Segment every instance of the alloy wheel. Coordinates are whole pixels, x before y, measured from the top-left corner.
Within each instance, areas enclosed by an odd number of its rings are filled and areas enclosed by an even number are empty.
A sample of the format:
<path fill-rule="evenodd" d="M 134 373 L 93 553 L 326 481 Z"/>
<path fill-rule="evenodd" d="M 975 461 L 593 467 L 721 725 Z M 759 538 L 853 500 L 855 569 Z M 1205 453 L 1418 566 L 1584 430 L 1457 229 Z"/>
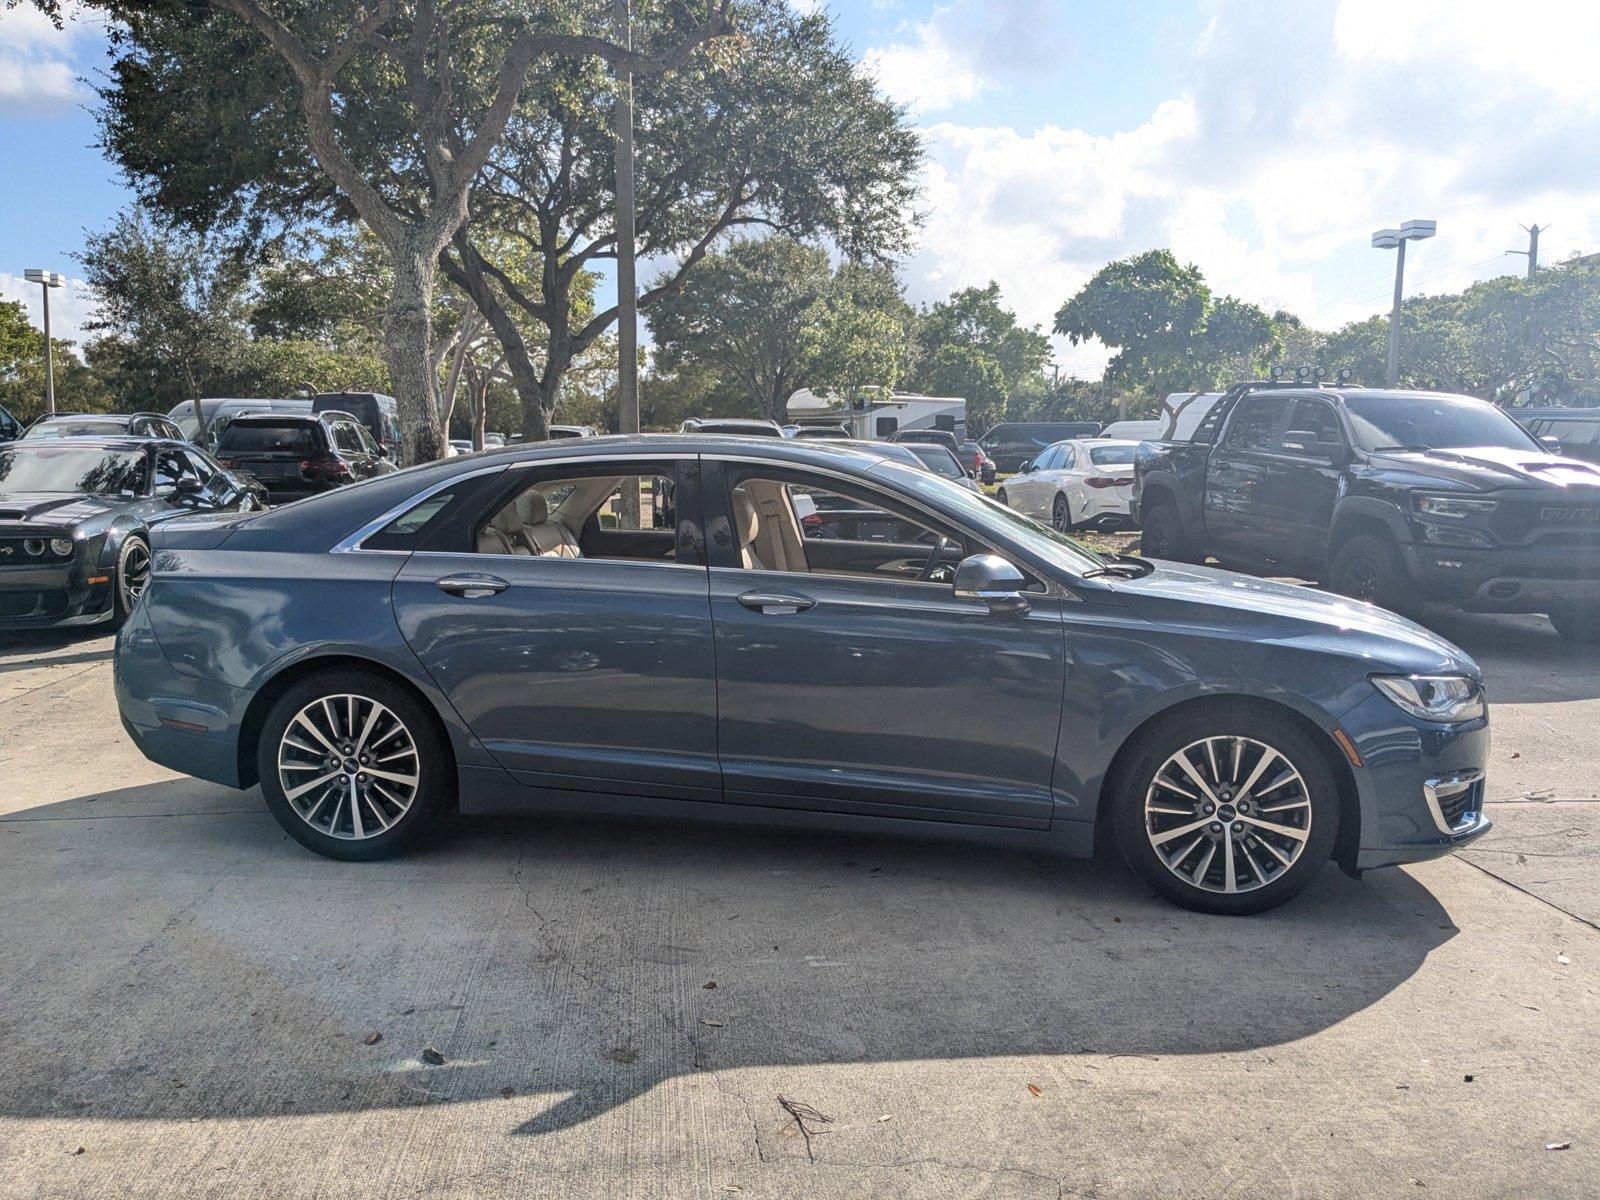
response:
<path fill-rule="evenodd" d="M 1054 503 L 1052 511 L 1052 526 L 1056 531 L 1065 533 L 1071 531 L 1070 509 L 1068 502 L 1064 496 L 1058 495 Z"/>
<path fill-rule="evenodd" d="M 1368 559 L 1358 558 L 1349 563 L 1340 582 L 1340 586 L 1337 590 L 1349 597 L 1366 602 L 1375 602 L 1379 592 L 1379 575 L 1376 565 Z"/>
<path fill-rule="evenodd" d="M 1152 778 L 1144 803 L 1145 830 L 1150 844 L 1169 871 L 1184 883 L 1204 891 L 1231 894 L 1253 891 L 1281 878 L 1301 858 L 1311 831 L 1312 805 L 1305 781 L 1291 761 L 1276 748 L 1254 739 L 1230 735 L 1210 737 L 1189 744 L 1168 757 Z"/>
<path fill-rule="evenodd" d="M 151 557 L 143 543 L 137 540 L 131 540 L 124 554 L 120 580 L 126 602 L 126 607 L 130 611 L 148 584 L 151 570 Z"/>
<path fill-rule="evenodd" d="M 419 793 L 421 765 L 414 737 L 393 710 L 371 698 L 352 694 L 322 696 L 303 707 L 289 722 L 281 738 L 277 755 L 279 783 L 291 808 L 308 826 L 332 838 L 359 841 L 385 833 L 408 812 Z"/>

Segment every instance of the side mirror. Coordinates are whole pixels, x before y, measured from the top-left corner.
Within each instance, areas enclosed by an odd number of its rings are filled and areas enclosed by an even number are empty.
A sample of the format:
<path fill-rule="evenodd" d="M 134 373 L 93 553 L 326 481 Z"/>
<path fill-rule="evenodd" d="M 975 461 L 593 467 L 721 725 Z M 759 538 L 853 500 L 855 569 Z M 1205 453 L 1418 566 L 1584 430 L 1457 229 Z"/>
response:
<path fill-rule="evenodd" d="M 390 453 L 386 445 L 380 444 L 377 449 L 377 453 L 380 458 L 386 459 L 390 457 Z"/>
<path fill-rule="evenodd" d="M 966 557 L 957 566 L 953 584 L 955 598 L 981 600 L 987 603 L 992 613 L 1026 613 L 1030 607 L 1023 593 L 1027 582 L 1020 571 L 1007 560 L 995 554 L 981 553 Z"/>
<path fill-rule="evenodd" d="M 1559 455 L 1563 453 L 1561 439 L 1553 435 L 1543 435 L 1539 440 L 1550 453 Z"/>

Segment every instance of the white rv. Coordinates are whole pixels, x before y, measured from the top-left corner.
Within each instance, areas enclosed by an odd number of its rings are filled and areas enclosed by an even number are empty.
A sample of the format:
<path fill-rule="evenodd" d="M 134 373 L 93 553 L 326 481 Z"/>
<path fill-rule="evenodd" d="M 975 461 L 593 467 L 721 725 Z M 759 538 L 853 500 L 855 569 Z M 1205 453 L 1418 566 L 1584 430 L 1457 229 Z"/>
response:
<path fill-rule="evenodd" d="M 967 440 L 965 399 L 958 397 L 933 397 L 884 389 L 862 398 L 850 406 L 826 393 L 815 393 L 808 389 L 798 389 L 788 400 L 788 419 L 798 426 L 818 425 L 845 426 L 853 438 L 867 440 L 886 440 L 899 431 L 913 429 L 936 429 L 952 432 L 959 442 Z"/>

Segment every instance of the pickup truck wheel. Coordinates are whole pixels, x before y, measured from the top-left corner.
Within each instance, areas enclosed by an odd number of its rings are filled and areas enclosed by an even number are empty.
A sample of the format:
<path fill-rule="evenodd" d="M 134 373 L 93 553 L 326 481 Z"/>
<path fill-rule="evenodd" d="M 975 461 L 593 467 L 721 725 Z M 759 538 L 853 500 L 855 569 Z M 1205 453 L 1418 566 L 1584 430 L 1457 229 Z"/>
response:
<path fill-rule="evenodd" d="M 1549 620 L 1560 636 L 1567 640 L 1580 644 L 1600 644 L 1600 614 L 1592 613 L 1563 612 L 1548 614 Z"/>
<path fill-rule="evenodd" d="M 1182 712 L 1145 733 L 1117 780 L 1111 817 L 1118 844 L 1133 871 L 1164 897 L 1192 911 L 1231 915 L 1257 913 L 1279 906 L 1299 893 L 1330 858 L 1337 836 L 1340 812 L 1336 780 L 1324 756 L 1308 735 L 1288 718 L 1249 704 L 1224 701 Z"/>
<path fill-rule="evenodd" d="M 1056 531 L 1065 533 L 1073 531 L 1073 525 L 1069 502 L 1065 496 L 1058 494 L 1053 504 L 1052 511 L 1052 526 Z"/>
<path fill-rule="evenodd" d="M 1419 606 L 1398 549 L 1392 542 L 1380 536 L 1363 534 L 1352 537 L 1342 545 L 1335 556 L 1329 575 L 1330 589 L 1347 597 L 1376 605 L 1404 615 L 1412 615 Z"/>
<path fill-rule="evenodd" d="M 1183 528 L 1177 509 L 1169 503 L 1163 503 L 1143 512 L 1140 551 L 1142 557 L 1188 563 L 1198 563 L 1202 556 L 1192 544 Z"/>

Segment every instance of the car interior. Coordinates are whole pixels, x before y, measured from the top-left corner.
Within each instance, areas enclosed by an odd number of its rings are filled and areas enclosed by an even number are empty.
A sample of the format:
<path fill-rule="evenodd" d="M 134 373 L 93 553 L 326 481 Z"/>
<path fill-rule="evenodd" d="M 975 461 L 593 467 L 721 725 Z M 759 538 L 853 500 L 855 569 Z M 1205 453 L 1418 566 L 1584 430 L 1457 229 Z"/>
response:
<path fill-rule="evenodd" d="M 672 480 L 664 475 L 611 476 L 548 479 L 535 482 L 496 510 L 475 534 L 477 553 L 563 558 L 589 558 L 675 562 L 677 542 Z M 624 496 L 630 489 L 640 496 L 640 528 L 628 528 L 623 516 Z"/>

